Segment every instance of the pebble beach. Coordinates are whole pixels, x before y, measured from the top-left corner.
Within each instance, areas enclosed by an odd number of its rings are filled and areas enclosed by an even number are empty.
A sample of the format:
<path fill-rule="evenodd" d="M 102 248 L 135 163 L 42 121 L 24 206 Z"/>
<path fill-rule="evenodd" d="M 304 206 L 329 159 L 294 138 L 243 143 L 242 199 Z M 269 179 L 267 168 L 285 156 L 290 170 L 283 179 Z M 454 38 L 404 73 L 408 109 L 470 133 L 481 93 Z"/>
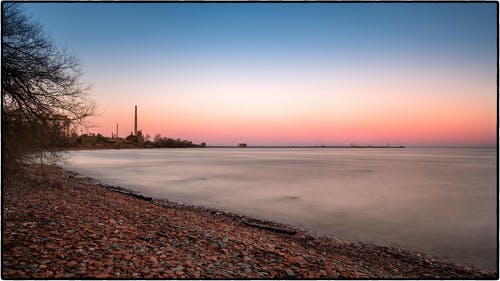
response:
<path fill-rule="evenodd" d="M 497 279 L 499 273 L 446 262 L 423 254 L 401 249 L 339 240 L 315 235 L 291 226 L 251 218 L 221 210 L 181 204 L 162 199 L 132 196 L 124 188 L 105 186 L 96 181 L 54 166 L 30 165 L 19 176 L 3 175 L 2 230 L 2 279 L 37 279 L 41 278 L 60 279 L 85 278 L 110 279 L 114 278 L 139 279 L 149 278 L 170 279 L 226 279 L 230 278 L 269 279 L 283 278 L 292 279 L 360 279 L 400 278 L 417 279 Z"/>

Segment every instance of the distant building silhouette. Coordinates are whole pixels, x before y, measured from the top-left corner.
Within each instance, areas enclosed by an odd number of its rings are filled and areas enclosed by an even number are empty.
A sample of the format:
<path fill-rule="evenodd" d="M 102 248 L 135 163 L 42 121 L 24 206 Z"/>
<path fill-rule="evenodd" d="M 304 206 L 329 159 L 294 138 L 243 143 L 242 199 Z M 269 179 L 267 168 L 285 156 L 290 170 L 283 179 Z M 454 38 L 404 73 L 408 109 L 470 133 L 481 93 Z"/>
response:
<path fill-rule="evenodd" d="M 137 136 L 137 105 L 135 105 L 135 110 L 134 125 L 134 135 Z"/>

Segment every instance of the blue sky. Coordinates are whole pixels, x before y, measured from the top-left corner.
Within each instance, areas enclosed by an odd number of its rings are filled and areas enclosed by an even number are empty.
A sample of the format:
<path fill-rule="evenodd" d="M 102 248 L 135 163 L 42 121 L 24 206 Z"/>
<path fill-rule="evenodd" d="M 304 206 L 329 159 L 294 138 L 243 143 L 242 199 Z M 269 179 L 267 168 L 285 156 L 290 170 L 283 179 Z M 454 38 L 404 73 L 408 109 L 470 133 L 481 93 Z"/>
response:
<path fill-rule="evenodd" d="M 407 103 L 418 95 L 433 101 L 438 94 L 443 101 L 459 97 L 451 112 L 462 110 L 473 96 L 480 96 L 483 103 L 495 102 L 496 93 L 491 92 L 491 84 L 496 82 L 496 3 L 456 3 L 186 3 L 32 3 L 22 4 L 28 14 L 41 23 L 58 45 L 67 48 L 81 60 L 88 80 L 94 84 L 93 92 L 103 112 L 100 122 L 105 133 L 115 126 L 110 120 L 125 123 L 125 115 L 118 114 L 128 105 L 140 103 L 141 108 L 150 108 L 156 119 L 173 117 L 161 115 L 162 107 L 158 104 L 165 103 L 164 111 L 173 111 L 167 104 L 178 103 L 177 114 L 181 115 L 182 107 L 198 109 L 211 124 L 190 120 L 191 128 L 214 127 L 223 117 L 217 115 L 224 108 L 242 107 L 258 116 L 262 110 L 268 118 L 278 118 L 267 111 L 280 112 L 287 116 L 316 112 L 329 111 L 311 102 L 303 102 L 307 98 L 346 101 L 338 113 L 346 107 L 362 110 L 364 100 L 370 100 L 375 88 L 388 83 L 404 87 L 404 84 L 435 85 L 439 92 L 400 89 L 399 94 Z M 289 103 L 286 108 L 266 107 L 264 94 L 280 96 L 302 87 L 303 91 L 282 98 L 308 104 L 308 109 Z M 168 125 L 161 126 L 151 121 L 145 128 L 166 134 L 170 132 L 193 138 L 207 133 L 203 129 L 178 130 Z M 348 140 L 333 134 L 314 139 L 298 138 L 301 143 L 329 142 L 340 143 Z M 240 121 L 239 125 L 253 128 L 236 109 L 224 116 Z M 222 101 L 212 107 L 195 103 L 196 98 L 203 99 L 208 97 Z M 458 93 L 455 89 L 459 83 L 477 84 L 479 88 Z M 343 84 L 352 85 L 355 80 L 372 86 L 361 90 L 358 86 L 347 87 Z M 252 92 L 240 89 L 258 91 L 251 108 L 246 101 Z M 361 138 L 366 141 L 377 142 L 379 138 L 353 134 L 351 138 Z M 145 89 L 139 97 L 158 101 L 153 105 L 137 98 L 137 92 Z M 217 144 L 232 143 L 238 139 L 214 139 Z M 330 116 L 336 120 L 348 120 L 347 116 Z M 397 91 L 392 89 L 379 89 L 379 93 Z M 437 139 L 428 139 L 429 143 L 442 143 Z M 465 128 L 475 120 L 476 116 L 466 122 Z M 408 138 L 400 136 L 401 142 L 411 142 Z M 291 139 L 285 131 L 282 140 Z M 338 131 L 335 126 L 325 130 Z M 398 128 L 389 133 L 397 135 Z M 184 114 L 197 114 L 187 110 Z M 371 118 L 361 114 L 358 118 Z M 441 142 L 454 142 L 448 138 Z M 226 93 L 233 95 L 226 100 Z M 359 125 L 361 130 L 369 128 Z M 263 138 L 260 143 L 267 144 Z"/>
<path fill-rule="evenodd" d="M 147 51 L 157 51 L 165 55 L 169 53 L 192 55 L 220 54 L 256 54 L 265 56 L 275 52 L 296 53 L 318 52 L 317 56 L 333 56 L 338 53 L 353 51 L 396 55 L 423 47 L 432 49 L 431 54 L 438 55 L 446 54 L 460 56 L 472 52 L 481 54 L 482 59 L 489 60 L 495 53 L 496 11 L 494 3 L 452 3 L 448 4 L 410 3 L 362 4 L 342 3 L 337 4 L 309 3 L 281 4 L 277 3 L 253 4 L 238 4 L 228 3 L 214 4 L 192 3 L 127 4 L 91 3 L 32 3 L 24 5 L 29 13 L 43 24 L 60 44 L 67 45 L 81 56 L 108 56 L 107 51 L 116 51 L 120 54 L 133 52 L 140 56 L 153 55 Z"/>

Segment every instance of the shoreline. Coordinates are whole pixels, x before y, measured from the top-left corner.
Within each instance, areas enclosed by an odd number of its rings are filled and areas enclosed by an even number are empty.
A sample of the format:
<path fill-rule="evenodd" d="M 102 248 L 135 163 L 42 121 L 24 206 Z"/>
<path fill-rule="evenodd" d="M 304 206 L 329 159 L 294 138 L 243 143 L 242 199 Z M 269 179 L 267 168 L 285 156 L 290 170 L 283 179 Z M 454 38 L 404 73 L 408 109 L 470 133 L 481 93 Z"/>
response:
<path fill-rule="evenodd" d="M 197 147 L 132 147 L 134 146 L 126 147 L 122 147 L 118 148 L 109 146 L 83 146 L 77 147 L 75 146 L 66 148 L 62 150 L 67 152 L 71 151 L 90 150 L 105 150 L 150 149 L 215 149 L 219 148 L 230 149 L 301 149 L 305 148 L 322 149 L 328 148 L 329 149 L 367 149 L 371 148 L 378 149 L 400 149 L 404 148 L 409 149 L 498 149 L 494 146 L 456 146 L 458 147 L 450 146 L 432 146 L 428 147 L 422 146 L 389 146 L 391 147 L 383 146 L 249 146 L 245 147 L 231 146 L 215 146 Z"/>
<path fill-rule="evenodd" d="M 290 225 L 263 220 L 223 210 L 174 202 L 166 199 L 144 198 L 120 193 L 116 191 L 135 193 L 123 187 L 103 185 L 97 180 L 52 166 L 42 167 L 33 165 L 28 167 L 23 179 L 15 183 L 17 179 L 5 180 L 3 188 L 4 194 L 3 213 L 4 229 L 2 251 L 3 264 L 2 277 L 7 278 L 242 278 L 404 278 L 417 279 L 421 278 L 498 279 L 498 273 L 446 262 L 424 254 L 403 249 L 334 239 L 313 234 Z M 26 212 L 43 221 L 56 224 L 60 221 L 52 221 L 50 215 L 60 215 L 46 211 L 65 204 L 71 209 L 90 209 L 88 215 L 101 211 L 113 227 L 107 235 L 99 235 L 98 245 L 114 238 L 115 245 L 125 241 L 134 247 L 121 247 L 120 251 L 101 255 L 89 255 L 89 251 L 81 248 L 87 255 L 77 256 L 77 261 L 68 259 L 68 255 L 59 254 L 55 260 L 49 258 L 52 248 L 25 233 L 20 241 L 18 229 L 32 228 L 35 232 L 43 230 L 32 226 L 32 218 L 21 215 Z M 66 245 L 64 241 L 90 243 L 80 228 L 99 232 L 107 223 L 96 223 L 83 222 L 66 230 L 71 234 L 79 232 L 78 238 L 58 233 L 49 237 Z M 123 217 L 122 223 L 138 232 L 115 238 L 121 230 L 116 226 L 117 217 Z M 141 256 L 136 250 L 137 242 L 142 248 L 143 234 L 155 254 Z M 36 267 L 14 261 L 19 258 L 18 253 L 40 260 Z M 74 223 L 77 213 L 61 218 Z M 153 217 L 164 224 L 147 224 L 148 219 Z M 295 231 L 293 235 L 275 231 L 280 229 Z M 16 207 L 16 203 L 27 204 L 25 211 Z M 85 200 L 72 201 L 68 193 Z M 34 203 L 20 202 L 18 195 Z M 140 271 L 135 264 L 139 265 L 148 256 Z M 178 237 L 187 237 L 187 243 L 179 241 Z M 90 266 L 91 260 L 97 260 L 97 266 Z M 137 213 L 128 213 L 127 209 L 135 209 Z M 169 225 L 168 229 L 161 228 L 165 223 Z M 37 175 L 37 170 L 41 171 L 45 176 Z M 33 188 L 38 197 L 33 199 Z M 120 203 L 127 208 L 123 209 L 115 202 Z M 185 248 L 176 247 L 177 242 Z M 145 227 L 148 231 L 142 230 L 139 226 Z M 157 212 L 142 211 L 153 209 Z M 268 225 L 270 229 L 259 227 Z M 164 250 L 174 247 L 173 251 Z M 210 256 L 218 257 L 215 261 Z M 139 214 L 142 219 L 135 218 Z M 52 199 L 50 203 L 44 201 Z"/>

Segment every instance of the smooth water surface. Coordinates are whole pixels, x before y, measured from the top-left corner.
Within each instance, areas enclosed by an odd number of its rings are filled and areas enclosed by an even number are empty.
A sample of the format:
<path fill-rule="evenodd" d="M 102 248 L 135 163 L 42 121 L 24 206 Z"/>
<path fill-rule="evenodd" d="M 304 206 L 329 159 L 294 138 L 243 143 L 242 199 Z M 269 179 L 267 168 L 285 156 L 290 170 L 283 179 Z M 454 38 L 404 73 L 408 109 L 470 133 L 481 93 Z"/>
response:
<path fill-rule="evenodd" d="M 340 239 L 367 242 L 416 250 L 456 262 L 475 265 L 481 268 L 496 270 L 497 224 L 496 213 L 496 149 L 439 149 L 417 148 L 390 149 L 310 148 L 198 148 L 194 149 L 158 149 L 74 151 L 67 168 L 98 179 L 107 184 L 119 185 L 153 196 L 180 202 L 219 208 L 300 226 L 316 233 Z"/>

